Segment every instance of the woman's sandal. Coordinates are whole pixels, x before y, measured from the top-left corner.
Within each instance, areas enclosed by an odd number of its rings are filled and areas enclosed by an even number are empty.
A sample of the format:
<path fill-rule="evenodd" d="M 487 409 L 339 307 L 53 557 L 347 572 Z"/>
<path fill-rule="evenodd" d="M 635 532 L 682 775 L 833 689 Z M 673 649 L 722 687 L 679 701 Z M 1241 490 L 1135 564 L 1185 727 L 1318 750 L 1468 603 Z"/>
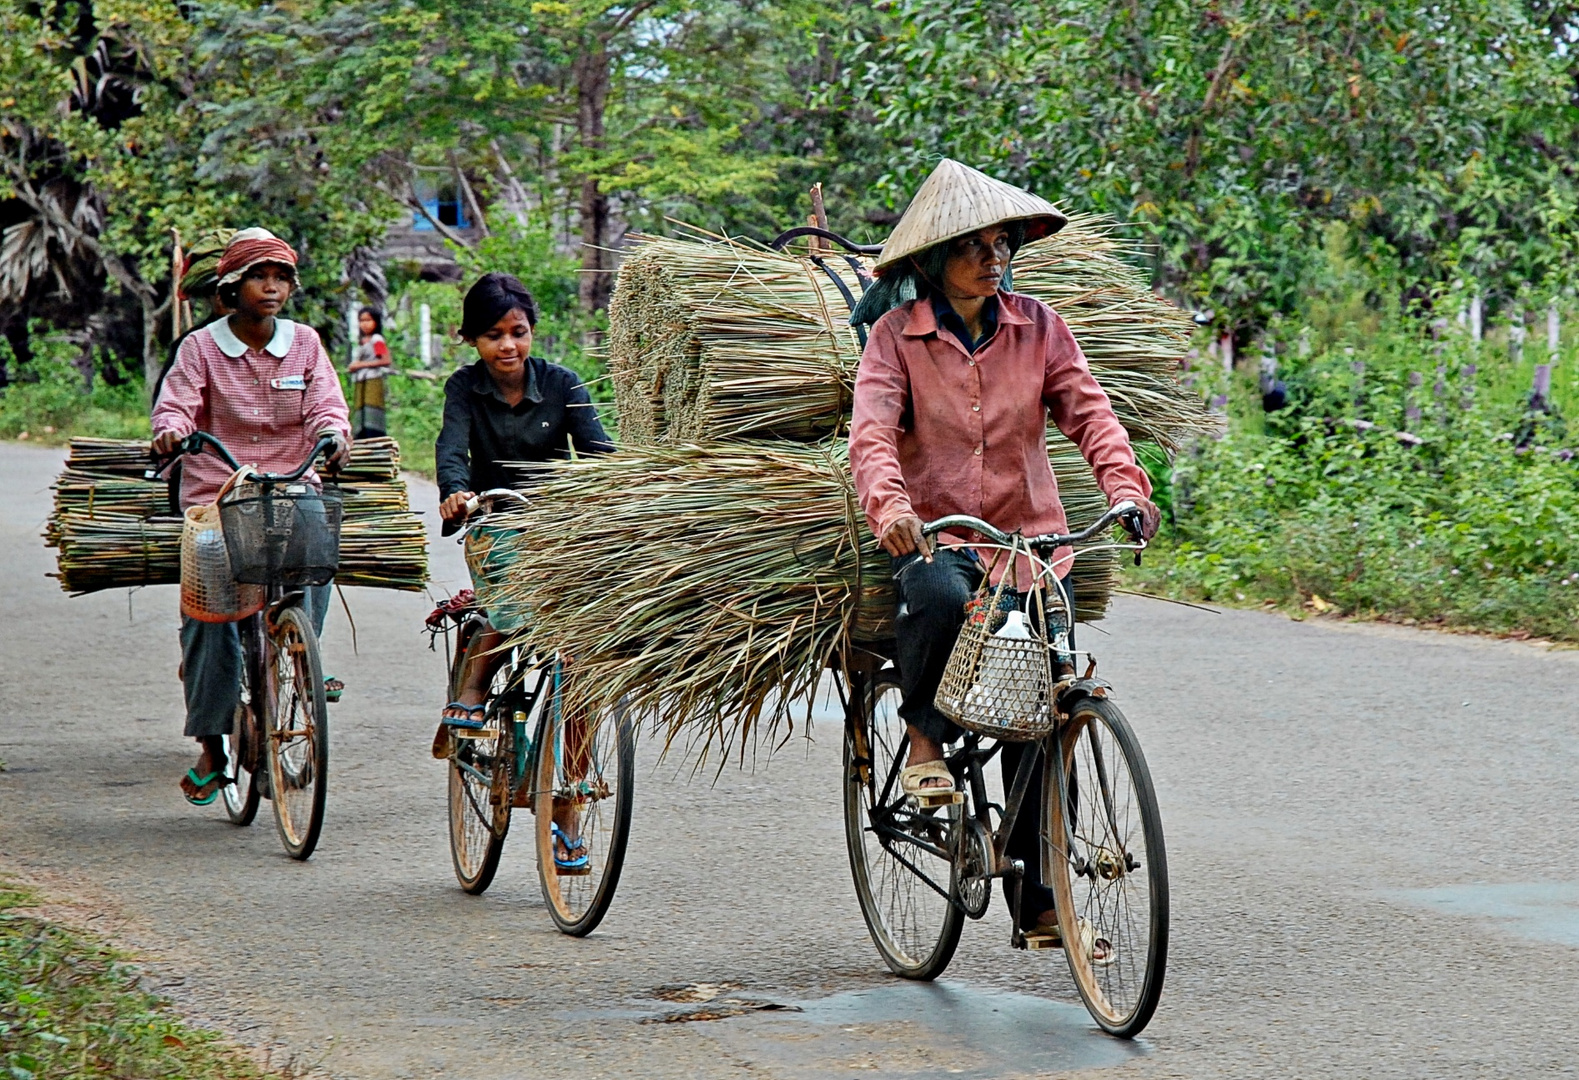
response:
<path fill-rule="evenodd" d="M 590 862 L 585 839 L 579 837 L 574 841 L 569 840 L 559 825 L 556 823 L 551 825 L 552 837 L 556 844 L 554 855 L 555 870 L 558 874 L 568 876 L 590 873 Z M 559 853 L 560 846 L 569 858 L 562 858 Z"/>
<path fill-rule="evenodd" d="M 1083 948 L 1094 967 L 1105 967 L 1111 965 L 1116 958 L 1116 951 L 1109 940 L 1098 936 L 1094 926 L 1083 917 L 1078 919 Z M 1039 939 L 1031 948 L 1062 948 L 1063 944 L 1060 930 L 1056 921 L 1056 915 L 1050 911 L 1040 916 L 1033 930 L 1025 932 L 1027 939 Z"/>
<path fill-rule="evenodd" d="M 183 787 L 182 792 L 184 798 L 194 806 L 206 806 L 212 804 L 218 796 L 222 788 L 234 780 L 230 777 L 226 776 L 223 769 L 216 770 L 205 777 L 199 777 L 194 768 L 189 768 L 185 778 L 191 781 L 198 794 L 212 785 L 212 789 L 205 795 L 188 793 Z"/>
<path fill-rule="evenodd" d="M 344 682 L 332 675 L 324 675 L 324 681 L 325 697 L 327 702 L 332 703 L 339 702 L 345 688 Z M 331 683 L 339 683 L 338 687 L 331 687 Z"/>
<path fill-rule="evenodd" d="M 470 705 L 457 701 L 453 701 L 445 705 L 446 710 L 452 709 L 464 711 L 466 715 L 462 717 L 450 716 L 441 716 L 441 723 L 450 727 L 472 730 L 478 730 L 486 726 L 486 706 L 481 704 L 475 705 Z"/>
<path fill-rule="evenodd" d="M 962 801 L 962 795 L 957 791 L 953 776 L 944 760 L 939 759 L 914 765 L 905 766 L 900 773 L 901 788 L 904 795 L 915 798 L 922 807 L 951 805 Z M 946 781 L 946 785 L 923 786 L 924 781 L 939 779 Z"/>

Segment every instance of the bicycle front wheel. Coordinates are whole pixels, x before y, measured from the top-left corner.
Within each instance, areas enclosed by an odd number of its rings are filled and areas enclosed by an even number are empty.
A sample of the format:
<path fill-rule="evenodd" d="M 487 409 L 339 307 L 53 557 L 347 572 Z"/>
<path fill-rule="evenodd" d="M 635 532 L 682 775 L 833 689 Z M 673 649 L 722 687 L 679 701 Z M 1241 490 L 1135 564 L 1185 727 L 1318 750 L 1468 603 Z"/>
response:
<path fill-rule="evenodd" d="M 510 823 L 517 740 L 526 738 L 517 728 L 508 683 L 513 676 L 513 664 L 504 664 L 484 701 L 486 716 L 483 729 L 452 729 L 449 762 L 449 822 L 452 863 L 459 884 L 466 893 L 478 896 L 489 887 L 497 871 Z M 451 675 L 449 701 L 458 700 L 469 647 L 476 635 L 474 627 L 457 646 L 455 667 Z"/>
<path fill-rule="evenodd" d="M 560 931 L 571 936 L 585 936 L 599 924 L 610 906 L 622 872 L 632 811 L 635 765 L 635 731 L 623 706 L 606 716 L 569 715 L 561 706 L 562 668 L 553 667 L 533 747 L 534 760 L 533 800 L 539 879 L 550 916 Z"/>
<path fill-rule="evenodd" d="M 1160 1000 L 1166 963 L 1169 915 L 1168 878 L 1160 814 L 1148 769 L 1137 740 L 1120 710 L 1110 700 L 1086 698 L 1077 703 L 1054 737 L 1061 748 L 1062 774 L 1049 753 L 1044 779 L 1043 877 L 1053 890 L 1065 955 L 1080 995 L 1096 1022 L 1108 1033 L 1129 1039 L 1148 1024 Z"/>
<path fill-rule="evenodd" d="M 270 637 L 267 712 L 264 729 L 272 802 L 281 842 L 292 859 L 304 860 L 311 856 L 321 834 L 326 802 L 328 755 L 327 705 L 316 636 L 301 607 L 287 607 L 277 614 Z"/>
<path fill-rule="evenodd" d="M 858 899 L 873 941 L 888 967 L 902 977 L 925 980 L 935 979 L 950 963 L 961 935 L 965 912 L 954 900 L 954 852 L 960 829 L 960 805 L 920 810 L 901 790 L 899 776 L 908 748 L 905 722 L 897 714 L 902 692 L 888 672 L 880 674 L 859 706 L 865 730 L 858 731 L 847 725 L 844 758 L 844 803 L 847 846 Z"/>

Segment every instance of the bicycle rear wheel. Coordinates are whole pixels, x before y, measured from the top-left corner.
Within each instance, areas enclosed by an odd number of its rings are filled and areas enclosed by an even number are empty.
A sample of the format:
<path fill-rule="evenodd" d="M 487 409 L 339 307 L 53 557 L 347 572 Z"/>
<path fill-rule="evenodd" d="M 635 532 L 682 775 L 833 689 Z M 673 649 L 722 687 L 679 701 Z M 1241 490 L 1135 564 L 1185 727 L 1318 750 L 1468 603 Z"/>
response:
<path fill-rule="evenodd" d="M 301 607 L 286 607 L 276 615 L 269 641 L 268 710 L 264 720 L 271 798 L 281 842 L 292 859 L 304 860 L 312 855 L 321 834 L 326 802 L 328 758 L 327 705 L 316 636 Z"/>
<path fill-rule="evenodd" d="M 1061 747 L 1062 777 L 1050 758 L 1044 777 L 1044 879 L 1053 890 L 1066 957 L 1080 995 L 1096 1022 L 1108 1033 L 1129 1039 L 1148 1024 L 1160 1000 L 1166 963 L 1169 914 L 1167 867 L 1160 815 L 1148 769 L 1138 742 L 1122 713 L 1110 700 L 1086 698 L 1075 705 L 1055 736 Z M 1099 945 L 1094 949 L 1068 947 L 1081 939 L 1083 922 Z"/>
<path fill-rule="evenodd" d="M 603 717 L 567 716 L 561 705 L 562 668 L 556 664 L 549 671 L 534 746 L 533 802 L 539 878 L 548 911 L 561 933 L 584 937 L 599 924 L 611 904 L 622 871 L 632 810 L 635 766 L 635 731 L 623 706 Z M 574 870 L 560 869 L 555 862 L 555 827 L 573 844 L 579 839 L 584 844 L 585 866 Z"/>
<path fill-rule="evenodd" d="M 901 692 L 891 673 L 883 672 L 859 705 L 866 725 L 863 733 L 846 726 L 844 803 L 847 846 L 858 899 L 874 943 L 889 969 L 906 978 L 929 980 L 944 972 L 958 945 L 965 915 L 960 905 L 954 902 L 954 853 L 960 830 L 961 805 L 921 810 L 901 792 L 899 776 L 908 748 L 905 723 L 897 713 Z"/>
<path fill-rule="evenodd" d="M 506 663 L 496 675 L 484 703 L 486 710 L 485 726 L 478 730 L 452 729 L 452 749 L 448 760 L 449 829 L 452 864 L 462 891 L 478 896 L 490 886 L 498 868 L 511 817 L 517 736 L 525 737 L 516 727 L 509 684 L 514 668 Z M 455 666 L 451 674 L 449 700 L 458 700 L 467 651 L 478 627 L 472 623 L 457 645 Z"/>

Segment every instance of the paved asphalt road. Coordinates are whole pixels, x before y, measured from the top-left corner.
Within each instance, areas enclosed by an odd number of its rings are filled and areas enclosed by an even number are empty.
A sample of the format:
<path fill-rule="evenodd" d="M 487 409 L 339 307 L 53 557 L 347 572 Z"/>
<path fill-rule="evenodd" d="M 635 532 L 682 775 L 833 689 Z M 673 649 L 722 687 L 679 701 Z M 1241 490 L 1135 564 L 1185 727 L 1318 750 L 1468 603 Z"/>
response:
<path fill-rule="evenodd" d="M 1166 820 L 1174 895 L 1172 962 L 1161 1010 L 1141 1041 L 1125 1045 L 1096 1034 L 1078 1004 L 1060 955 L 1011 953 L 1001 904 L 968 931 L 950 971 L 932 987 L 888 977 L 866 935 L 848 878 L 838 808 L 837 721 L 822 707 L 815 736 L 711 782 L 644 754 L 629 865 L 609 920 L 587 941 L 558 936 L 541 907 L 529 846 L 514 836 L 492 891 L 474 899 L 455 889 L 447 856 L 443 770 L 427 753 L 443 670 L 418 631 L 429 602 L 420 596 L 348 589 L 361 641 L 358 655 L 338 608 L 325 634 L 328 663 L 350 686 L 334 713 L 331 804 L 321 848 L 305 866 L 283 857 L 266 810 L 248 831 L 183 803 L 175 784 L 193 754 L 181 737 L 174 588 L 67 599 L 45 575 L 53 562 L 38 538 L 60 452 L 0 443 L 0 759 L 0 869 L 38 881 L 74 915 L 138 948 L 179 1004 L 283 1061 L 336 1078 L 734 1077 L 1109 1076 L 1525 1077 L 1573 1072 L 1579 1059 L 1579 705 L 1579 653 L 1389 628 L 1295 622 L 1262 613 L 1215 613 L 1124 597 L 1093 641 L 1146 747 Z M 723 995 L 800 1007 L 702 1022 L 650 1023 L 678 1009 L 657 988 L 692 983 L 739 986 Z M 461 566 L 453 543 L 435 545 L 436 591 L 455 584 Z M 432 508 L 432 488 L 414 482 L 414 505 Z"/>

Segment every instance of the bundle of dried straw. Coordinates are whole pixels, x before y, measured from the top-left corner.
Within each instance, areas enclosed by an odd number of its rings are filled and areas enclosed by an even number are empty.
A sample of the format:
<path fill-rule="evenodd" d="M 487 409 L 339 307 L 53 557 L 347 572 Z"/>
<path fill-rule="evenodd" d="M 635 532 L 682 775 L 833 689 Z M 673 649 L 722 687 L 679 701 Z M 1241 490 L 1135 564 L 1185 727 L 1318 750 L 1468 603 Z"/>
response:
<path fill-rule="evenodd" d="M 610 309 L 609 365 L 618 398 L 621 436 L 628 443 L 681 443 L 745 437 L 817 439 L 837 430 L 847 417 L 860 351 L 845 299 L 828 275 L 806 258 L 724 239 L 701 240 L 642 237 L 637 251 L 624 263 Z M 1180 386 L 1176 376 L 1189 343 L 1190 317 L 1151 292 L 1143 275 L 1123 260 L 1138 253 L 1113 235 L 1111 222 L 1079 215 L 1061 233 L 1023 249 L 1014 263 L 1014 289 L 1050 304 L 1066 320 L 1131 435 L 1175 450 L 1183 439 L 1212 425 L 1199 397 Z M 825 259 L 854 296 L 861 294 L 857 275 L 841 258 Z"/>
<path fill-rule="evenodd" d="M 501 523 L 518 527 L 509 589 L 534 614 L 521 640 L 531 648 L 574 655 L 577 696 L 599 710 L 624 698 L 637 713 L 663 717 L 671 738 L 684 726 L 696 725 L 722 745 L 750 735 L 768 709 L 768 727 L 786 718 L 789 701 L 813 687 L 826 665 L 851 641 L 876 641 L 890 636 L 894 601 L 889 557 L 876 546 L 860 516 L 843 443 L 737 442 L 701 446 L 644 448 L 540 470 L 530 481 L 531 506 Z M 1066 443 L 1053 454 L 1070 514 L 1094 518 L 1106 505 L 1077 451 Z M 1086 617 L 1100 617 L 1113 582 L 1114 560 L 1099 556 L 1077 560 L 1074 591 Z"/>

